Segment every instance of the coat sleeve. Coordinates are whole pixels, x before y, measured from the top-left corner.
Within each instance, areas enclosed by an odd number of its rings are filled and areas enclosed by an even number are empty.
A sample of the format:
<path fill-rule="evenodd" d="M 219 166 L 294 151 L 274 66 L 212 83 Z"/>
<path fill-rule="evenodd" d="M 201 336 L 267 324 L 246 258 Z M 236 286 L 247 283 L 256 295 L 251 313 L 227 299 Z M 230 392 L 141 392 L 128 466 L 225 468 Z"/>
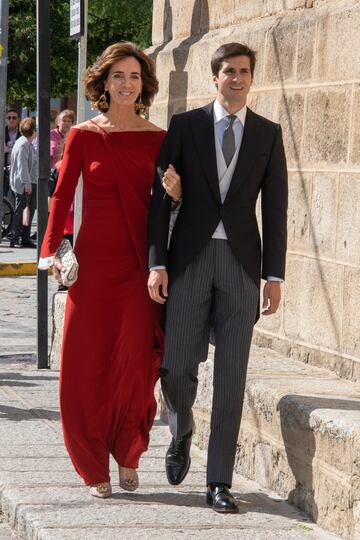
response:
<path fill-rule="evenodd" d="M 150 206 L 148 225 L 149 255 L 149 268 L 160 266 L 167 266 L 167 252 L 169 229 L 169 225 L 171 210 L 171 199 L 166 193 L 162 185 L 163 174 L 168 169 L 169 163 L 173 165 L 179 175 L 181 176 L 181 140 L 180 131 L 177 118 L 174 115 L 171 120 L 167 135 L 164 140 L 161 148 L 156 170 L 151 199 Z"/>
<path fill-rule="evenodd" d="M 83 164 L 83 156 L 82 131 L 76 128 L 72 128 L 68 136 L 65 147 L 64 154 L 56 187 L 52 200 L 51 209 L 48 223 L 41 249 L 40 257 L 47 260 L 47 267 L 53 262 L 49 260 L 55 253 L 61 241 L 67 216 L 74 198 L 76 188 Z M 46 268 L 45 264 L 40 268 Z"/>
<path fill-rule="evenodd" d="M 284 279 L 285 275 L 286 252 L 287 242 L 287 216 L 288 194 L 287 166 L 282 137 L 282 131 L 280 126 L 277 126 L 277 130 L 262 186 L 261 196 L 262 210 L 263 252 L 262 278 L 266 280 L 268 276 L 274 276 L 278 278 Z"/>
<path fill-rule="evenodd" d="M 22 184 L 26 186 L 31 186 L 31 171 L 33 160 L 32 152 L 32 148 L 30 144 L 26 144 L 19 147 L 19 152 L 17 156 L 18 162 L 18 176 Z"/>

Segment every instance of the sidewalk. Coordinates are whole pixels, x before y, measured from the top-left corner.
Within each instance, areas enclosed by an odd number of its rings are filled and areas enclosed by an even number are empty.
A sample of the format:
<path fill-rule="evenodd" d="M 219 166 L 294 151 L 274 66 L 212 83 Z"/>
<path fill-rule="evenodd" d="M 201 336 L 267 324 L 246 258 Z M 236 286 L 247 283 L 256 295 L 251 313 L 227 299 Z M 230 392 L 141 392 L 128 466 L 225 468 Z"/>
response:
<path fill-rule="evenodd" d="M 152 432 L 150 449 L 140 463 L 140 490 L 132 494 L 122 491 L 117 485 L 116 463 L 111 464 L 114 494 L 110 500 L 98 500 L 90 496 L 73 469 L 63 445 L 58 408 L 58 372 L 37 371 L 33 362 L 7 360 L 3 358 L 0 363 L 0 502 L 3 513 L 20 538 L 35 540 L 69 540 L 162 539 L 207 539 L 227 538 L 247 540 L 304 539 L 330 540 L 337 537 L 323 531 L 286 503 L 257 485 L 239 476 L 235 478 L 233 489 L 239 501 L 240 511 L 238 515 L 218 515 L 205 505 L 205 455 L 193 446 L 191 471 L 182 485 L 174 488 L 168 485 L 164 470 L 164 456 L 169 440 L 168 428 L 157 420 Z"/>
<path fill-rule="evenodd" d="M 224 516 L 215 513 L 205 505 L 205 455 L 193 446 L 191 470 L 184 483 L 176 488 L 169 486 L 164 470 L 164 457 L 169 441 L 168 428 L 157 421 L 152 432 L 150 449 L 140 464 L 140 489 L 134 495 L 123 492 L 116 484 L 116 465 L 112 463 L 114 496 L 109 500 L 100 501 L 91 497 L 74 471 L 63 445 L 58 409 L 58 372 L 36 370 L 35 356 L 36 348 L 36 277 L 0 277 L 0 508 L 20 538 L 32 540 L 80 540 L 155 539 L 159 540 L 228 538 L 246 540 L 330 540 L 338 537 L 320 529 L 292 507 L 275 495 L 261 488 L 255 483 L 236 475 L 234 482 L 234 492 L 239 499 L 240 514 Z M 8 529 L 0 513 L 0 540 L 10 540 Z M 49 305 L 57 284 L 49 276 Z"/>
<path fill-rule="evenodd" d="M 37 313 L 36 308 L 37 297 L 36 282 L 36 276 L 12 276 L 10 277 L 0 277 L 0 363 L 3 356 L 10 357 L 17 355 L 23 355 L 34 358 L 36 351 L 36 322 Z M 49 286 L 48 300 L 49 320 L 51 322 L 51 316 L 52 294 L 57 289 L 57 285 L 52 276 L 49 276 L 48 282 Z M 51 325 L 49 321 L 49 345 L 51 337 Z"/>
<path fill-rule="evenodd" d="M 10 247 L 10 239 L 4 238 L 0 244 L 0 276 L 31 275 L 36 275 L 36 264 L 37 250 L 32 248 L 23 248 L 19 247 L 13 248 Z"/>

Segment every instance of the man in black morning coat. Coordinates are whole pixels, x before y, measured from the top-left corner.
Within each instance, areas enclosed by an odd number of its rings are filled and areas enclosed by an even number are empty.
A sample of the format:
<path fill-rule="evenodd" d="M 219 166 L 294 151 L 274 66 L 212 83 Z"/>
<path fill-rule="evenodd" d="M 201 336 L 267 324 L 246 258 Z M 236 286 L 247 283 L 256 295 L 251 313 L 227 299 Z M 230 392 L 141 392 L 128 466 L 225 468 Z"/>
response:
<path fill-rule="evenodd" d="M 253 327 L 258 317 L 260 278 L 266 280 L 263 296 L 263 315 L 276 313 L 281 297 L 281 283 L 284 279 L 287 232 L 287 170 L 280 126 L 254 113 L 245 105 L 253 79 L 255 64 L 255 52 L 240 43 L 230 43 L 221 46 L 214 54 L 211 61 L 213 79 L 217 88 L 217 100 L 204 107 L 173 116 L 160 153 L 149 217 L 149 292 L 154 301 L 166 304 L 165 347 L 162 369 L 162 389 L 170 414 L 169 422 L 172 438 L 166 457 L 166 470 L 169 483 L 176 485 L 184 480 L 190 465 L 190 448 L 193 429 L 192 406 L 196 397 L 198 365 L 207 358 L 210 331 L 213 330 L 216 344 L 214 361 L 213 398 L 207 469 L 207 502 L 217 512 L 238 512 L 238 507 L 230 491 L 242 410 L 247 367 Z M 164 193 L 163 182 L 169 182 L 172 173 L 170 163 L 181 177 L 182 199 L 168 249 L 168 230 L 171 207 L 175 203 Z M 262 245 L 255 212 L 256 202 L 260 192 L 262 209 Z"/>

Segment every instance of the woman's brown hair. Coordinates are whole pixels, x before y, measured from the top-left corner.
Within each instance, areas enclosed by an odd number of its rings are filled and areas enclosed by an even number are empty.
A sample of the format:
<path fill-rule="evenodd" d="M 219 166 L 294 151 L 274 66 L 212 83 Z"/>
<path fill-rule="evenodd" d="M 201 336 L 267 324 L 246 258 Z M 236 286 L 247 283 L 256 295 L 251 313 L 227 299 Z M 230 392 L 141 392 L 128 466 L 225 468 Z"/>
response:
<path fill-rule="evenodd" d="M 134 44 L 130 42 L 120 42 L 107 47 L 97 59 L 95 63 L 87 69 L 84 79 L 86 97 L 92 101 L 95 107 L 104 113 L 109 107 L 98 102 L 104 91 L 104 83 L 112 66 L 118 61 L 128 57 L 133 57 L 139 61 L 141 68 L 142 89 L 141 94 L 142 103 L 146 106 L 150 106 L 154 97 L 158 90 L 158 81 L 156 77 L 154 61 L 139 48 Z M 110 95 L 106 91 L 107 102 L 110 103 Z"/>

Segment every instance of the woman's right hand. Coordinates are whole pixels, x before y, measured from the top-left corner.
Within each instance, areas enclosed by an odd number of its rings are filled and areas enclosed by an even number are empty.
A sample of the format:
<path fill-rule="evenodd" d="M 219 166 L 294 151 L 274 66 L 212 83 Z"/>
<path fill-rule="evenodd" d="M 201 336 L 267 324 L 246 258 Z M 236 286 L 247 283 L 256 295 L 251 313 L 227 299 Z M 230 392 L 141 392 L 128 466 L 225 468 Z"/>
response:
<path fill-rule="evenodd" d="M 60 271 L 65 270 L 65 269 L 62 265 L 60 260 L 58 257 L 54 257 L 53 266 L 53 272 L 55 280 L 60 284 L 62 284 L 61 275 Z"/>
<path fill-rule="evenodd" d="M 177 173 L 175 169 L 171 163 L 166 171 L 165 171 L 162 182 L 163 187 L 167 193 L 174 201 L 178 202 L 182 199 L 181 177 Z"/>

